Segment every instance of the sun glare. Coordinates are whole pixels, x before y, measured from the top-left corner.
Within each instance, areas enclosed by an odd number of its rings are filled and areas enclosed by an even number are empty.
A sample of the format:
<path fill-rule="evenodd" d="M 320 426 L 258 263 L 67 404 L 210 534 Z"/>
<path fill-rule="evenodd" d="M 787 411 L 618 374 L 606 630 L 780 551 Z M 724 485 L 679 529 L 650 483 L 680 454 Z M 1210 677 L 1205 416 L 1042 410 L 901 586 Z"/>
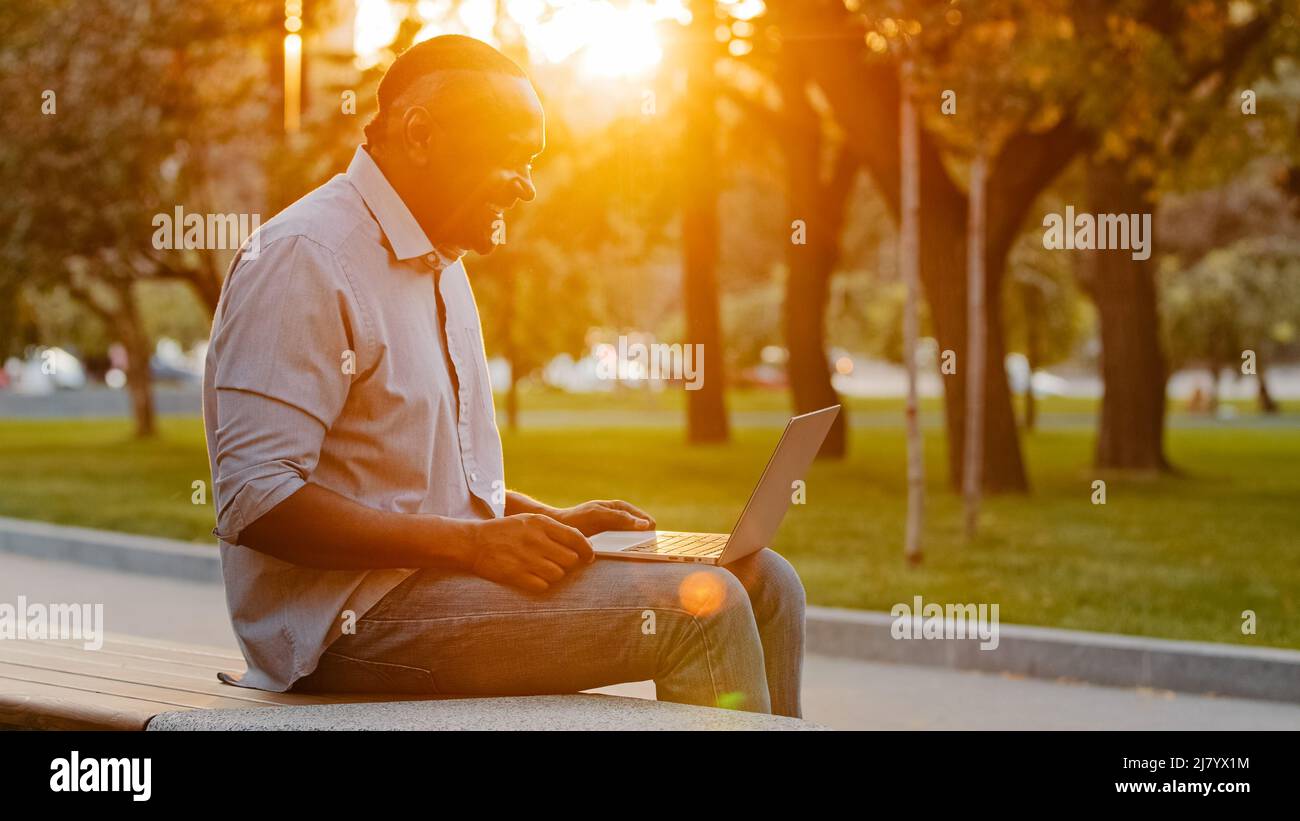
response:
<path fill-rule="evenodd" d="M 584 46 L 582 59 L 584 68 L 593 74 L 610 77 L 642 74 L 657 65 L 662 57 L 662 51 L 655 28 L 655 20 L 649 7 L 638 5 L 619 9 L 605 3 L 594 3 L 573 23 Z"/>
<path fill-rule="evenodd" d="M 511 24 L 522 34 L 535 59 L 557 64 L 574 58 L 581 69 L 592 76 L 610 78 L 640 76 L 654 69 L 661 61 L 663 53 L 657 26 L 667 19 L 685 23 L 691 18 L 682 0 L 633 0 L 617 3 L 600 0 L 508 0 L 503 6 Z M 415 8 L 424 23 L 415 40 L 420 41 L 439 34 L 456 32 L 494 42 L 497 3 L 493 0 L 463 0 L 451 14 L 451 4 L 443 0 L 422 0 Z M 354 47 L 359 67 L 375 65 L 397 31 L 400 14 L 388 0 L 356 0 Z"/>
<path fill-rule="evenodd" d="M 386 0 L 356 0 L 356 9 L 353 30 L 353 47 L 358 68 L 368 68 L 378 63 L 380 51 L 397 35 L 399 22 L 395 11 Z"/>

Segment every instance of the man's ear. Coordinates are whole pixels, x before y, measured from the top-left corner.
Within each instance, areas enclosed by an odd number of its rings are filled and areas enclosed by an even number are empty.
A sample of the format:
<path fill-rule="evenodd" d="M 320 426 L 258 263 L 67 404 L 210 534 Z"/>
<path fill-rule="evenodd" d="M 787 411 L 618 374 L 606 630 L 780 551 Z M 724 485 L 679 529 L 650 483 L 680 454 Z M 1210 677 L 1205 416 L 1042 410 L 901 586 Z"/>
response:
<path fill-rule="evenodd" d="M 402 141 L 404 150 L 410 162 L 417 167 L 423 167 L 428 164 L 434 137 L 435 124 L 427 109 L 421 106 L 412 106 L 404 112 L 402 120 Z"/>

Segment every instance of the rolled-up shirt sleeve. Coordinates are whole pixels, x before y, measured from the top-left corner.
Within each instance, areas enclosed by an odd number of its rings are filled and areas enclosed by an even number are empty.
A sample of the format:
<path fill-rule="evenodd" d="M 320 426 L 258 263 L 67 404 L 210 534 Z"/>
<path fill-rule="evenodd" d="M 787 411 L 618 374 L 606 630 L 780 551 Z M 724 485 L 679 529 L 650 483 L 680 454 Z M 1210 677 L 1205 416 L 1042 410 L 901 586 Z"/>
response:
<path fill-rule="evenodd" d="M 256 258 L 238 262 L 229 277 L 212 337 L 213 353 L 209 360 L 216 403 L 214 476 L 215 536 L 234 544 L 242 530 L 305 485 L 317 464 L 326 435 L 345 404 L 352 380 L 361 372 L 369 341 L 363 312 L 346 273 L 332 251 L 308 239 L 294 235 L 268 244 Z"/>

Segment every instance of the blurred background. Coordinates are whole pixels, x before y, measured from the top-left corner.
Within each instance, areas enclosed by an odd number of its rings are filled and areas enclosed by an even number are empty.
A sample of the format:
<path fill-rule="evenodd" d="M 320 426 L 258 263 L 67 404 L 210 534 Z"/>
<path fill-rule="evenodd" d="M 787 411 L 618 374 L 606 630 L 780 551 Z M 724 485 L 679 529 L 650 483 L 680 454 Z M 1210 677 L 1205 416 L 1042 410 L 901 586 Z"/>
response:
<path fill-rule="evenodd" d="M 556 504 L 620 496 L 652 510 L 663 527 L 727 530 L 789 415 L 841 401 L 846 406 L 775 546 L 798 566 L 813 603 L 886 610 L 899 601 L 999 602 L 1005 622 L 1300 648 L 1300 4 L 1260 0 L 889 2 L 862 0 L 41 0 L 0 0 L 0 362 L 0 514 L 209 543 L 213 518 L 198 401 L 204 349 L 232 248 L 158 248 L 158 214 L 257 215 L 262 222 L 345 167 L 373 110 L 376 80 L 403 47 L 441 33 L 463 33 L 492 43 L 528 69 L 548 111 L 548 147 L 535 166 L 539 199 L 510 213 L 503 247 L 466 262 L 482 314 L 510 485 Z M 1153 215 L 1152 255 L 1045 248 L 1044 217 L 1075 213 Z M 704 345 L 703 389 L 637 372 L 604 379 L 596 351 L 620 340 Z M 911 300 L 900 234 L 908 173 L 917 178 L 917 290 Z M 911 509 L 924 514 L 906 558 L 908 418 L 919 420 L 910 451 L 924 456 Z M 983 294 L 982 324 L 968 322 L 970 282 Z M 918 414 L 905 413 L 910 369 L 918 385 Z M 903 332 L 909 314 L 920 324 L 912 357 Z M 1258 634 L 1240 631 L 1245 609 L 1258 613 Z M 974 266 L 966 253 L 972 235 L 984 246 Z"/>

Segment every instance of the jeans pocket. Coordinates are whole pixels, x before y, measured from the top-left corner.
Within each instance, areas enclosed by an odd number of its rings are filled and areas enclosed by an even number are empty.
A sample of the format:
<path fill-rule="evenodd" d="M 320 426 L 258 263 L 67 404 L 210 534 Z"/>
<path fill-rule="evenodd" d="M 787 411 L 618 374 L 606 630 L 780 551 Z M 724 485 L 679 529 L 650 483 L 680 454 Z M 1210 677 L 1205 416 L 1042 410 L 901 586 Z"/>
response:
<path fill-rule="evenodd" d="M 327 651 L 322 656 L 315 671 L 301 682 L 304 690 L 322 693 L 350 693 L 438 695 L 438 689 L 431 671 L 423 668 L 387 662 L 355 658 L 332 651 Z"/>

